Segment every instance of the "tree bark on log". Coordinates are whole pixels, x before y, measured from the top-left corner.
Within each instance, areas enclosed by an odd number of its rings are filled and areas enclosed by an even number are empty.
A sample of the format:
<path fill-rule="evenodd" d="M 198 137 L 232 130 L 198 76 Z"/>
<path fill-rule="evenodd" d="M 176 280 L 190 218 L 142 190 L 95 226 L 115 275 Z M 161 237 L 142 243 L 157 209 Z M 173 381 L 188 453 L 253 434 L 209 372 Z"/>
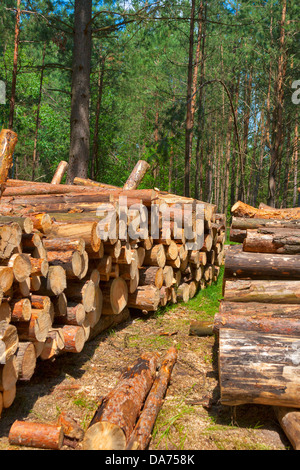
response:
<path fill-rule="evenodd" d="M 60 184 L 67 170 L 69 165 L 68 162 L 64 161 L 61 161 L 58 166 L 52 179 L 51 184 Z"/>
<path fill-rule="evenodd" d="M 255 331 L 276 334 L 291 335 L 295 337 L 300 335 L 300 305 L 294 304 L 277 304 L 254 302 L 250 302 L 245 306 L 245 302 L 229 302 L 222 300 L 220 304 L 219 312 L 215 314 L 213 325 L 214 333 L 217 334 L 221 328 L 225 328 L 238 329 L 244 331 Z"/>
<path fill-rule="evenodd" d="M 250 229 L 251 230 L 256 230 L 260 228 L 281 228 L 300 229 L 300 220 L 296 219 L 295 220 L 269 219 L 256 218 L 238 217 L 233 217 L 231 226 L 233 229 L 246 230 Z"/>
<path fill-rule="evenodd" d="M 13 164 L 13 157 L 15 148 L 18 141 L 17 134 L 10 130 L 6 129 L 2 129 L 0 133 L 0 200 L 2 195 L 5 190 L 9 172 Z"/>
<path fill-rule="evenodd" d="M 240 279 L 236 280 L 226 280 L 224 290 L 224 300 L 235 302 L 264 302 L 268 303 L 295 304 L 300 304 L 300 281 L 280 280 L 245 280 Z"/>
<path fill-rule="evenodd" d="M 219 360 L 221 403 L 225 405 L 234 406 L 249 403 L 254 403 L 275 406 L 283 406 L 299 408 L 300 379 L 299 372 L 300 355 L 299 351 L 300 341 L 298 337 L 271 334 L 252 331 L 244 331 L 233 329 L 221 328 L 219 336 Z"/>
<path fill-rule="evenodd" d="M 145 311 L 149 312 L 152 311 L 156 311 L 160 303 L 160 291 L 157 287 L 150 285 L 143 286 L 138 286 L 135 292 L 128 294 L 128 307 Z"/>
<path fill-rule="evenodd" d="M 153 384 L 155 377 L 158 358 L 156 354 L 144 353 L 122 374 L 115 388 L 103 399 L 102 403 L 96 412 L 85 435 L 83 442 L 83 450 L 125 450 L 145 400 Z"/>
<path fill-rule="evenodd" d="M 300 208 L 282 209 L 258 209 L 240 201 L 238 201 L 231 209 L 232 214 L 236 217 L 244 217 L 266 219 L 272 219 L 291 220 L 300 219 Z"/>
<path fill-rule="evenodd" d="M 142 411 L 138 421 L 127 445 L 126 450 L 146 450 L 151 439 L 151 434 L 155 424 L 156 419 L 161 408 L 171 377 L 172 371 L 177 360 L 177 352 L 176 348 L 172 347 L 167 352 L 164 357 L 159 371 L 146 400 Z"/>
<path fill-rule="evenodd" d="M 142 181 L 150 166 L 146 161 L 141 160 L 139 161 L 138 161 L 136 165 L 123 187 L 123 190 L 126 190 L 137 189 L 139 185 Z"/>
<path fill-rule="evenodd" d="M 15 421 L 10 430 L 8 438 L 11 445 L 30 447 L 51 450 L 60 450 L 63 444 L 63 430 L 61 426 L 30 422 Z"/>
<path fill-rule="evenodd" d="M 247 234 L 243 242 L 243 250 L 247 252 L 266 253 L 291 254 L 296 254 L 300 253 L 300 230 L 284 229 L 263 228 L 256 230 L 247 230 Z"/>
<path fill-rule="evenodd" d="M 293 255 L 286 255 L 282 256 L 281 254 L 248 252 L 243 251 L 242 247 L 237 245 L 238 246 L 231 246 L 226 252 L 225 274 L 224 272 L 225 280 L 226 278 L 277 279 L 300 279 L 300 258 Z"/>

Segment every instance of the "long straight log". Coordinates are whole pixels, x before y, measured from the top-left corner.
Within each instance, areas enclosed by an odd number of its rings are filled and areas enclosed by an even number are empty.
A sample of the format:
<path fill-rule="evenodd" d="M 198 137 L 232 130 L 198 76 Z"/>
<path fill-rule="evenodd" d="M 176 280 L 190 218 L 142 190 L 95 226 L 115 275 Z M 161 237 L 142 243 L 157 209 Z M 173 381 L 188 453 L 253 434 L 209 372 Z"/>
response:
<path fill-rule="evenodd" d="M 300 389 L 299 365 L 300 361 L 299 348 L 299 338 L 285 335 L 278 335 L 253 331 L 243 331 L 236 329 L 221 328 L 219 336 L 219 368 L 221 399 L 221 404 L 232 406 L 248 403 L 254 403 L 275 406 L 300 407 L 299 397 Z"/>
<path fill-rule="evenodd" d="M 177 348 L 171 347 L 167 352 L 164 357 L 158 374 L 146 400 L 141 414 L 127 446 L 127 450 L 146 450 L 149 444 L 151 438 L 151 434 L 157 417 L 162 405 L 171 377 L 172 371 L 175 365 L 177 358 Z"/>
<path fill-rule="evenodd" d="M 300 229 L 300 219 L 291 220 L 279 219 L 263 219 L 257 218 L 237 217 L 233 217 L 231 227 L 234 229 L 245 230 L 249 230 L 247 229 L 253 230 L 261 228 L 281 228 Z"/>
<path fill-rule="evenodd" d="M 51 184 L 60 184 L 67 170 L 69 165 L 68 162 L 64 161 L 61 161 L 58 166 L 52 179 Z"/>
<path fill-rule="evenodd" d="M 236 302 L 258 302 L 290 304 L 300 304 L 300 281 L 282 280 L 254 280 L 238 279 L 236 280 L 226 280 L 224 290 L 224 300 Z"/>
<path fill-rule="evenodd" d="M 213 325 L 214 333 L 217 334 L 221 328 L 231 328 L 246 331 L 253 331 L 296 336 L 300 336 L 300 305 L 294 304 L 278 304 L 254 302 L 248 302 L 246 306 L 244 302 L 232 302 L 222 300 L 219 308 L 219 312 L 215 314 Z"/>
<path fill-rule="evenodd" d="M 102 403 L 96 412 L 85 435 L 83 442 L 83 450 L 125 450 L 127 444 L 134 428 L 135 424 L 145 400 L 154 382 L 158 358 L 156 354 L 150 353 L 144 353 L 122 374 L 115 388 L 103 399 Z"/>
<path fill-rule="evenodd" d="M 237 278 L 276 279 L 300 279 L 300 258 L 293 255 L 284 255 L 268 253 L 263 253 L 245 252 L 241 246 L 237 245 L 228 248 L 226 252 L 225 273 L 225 278 Z"/>

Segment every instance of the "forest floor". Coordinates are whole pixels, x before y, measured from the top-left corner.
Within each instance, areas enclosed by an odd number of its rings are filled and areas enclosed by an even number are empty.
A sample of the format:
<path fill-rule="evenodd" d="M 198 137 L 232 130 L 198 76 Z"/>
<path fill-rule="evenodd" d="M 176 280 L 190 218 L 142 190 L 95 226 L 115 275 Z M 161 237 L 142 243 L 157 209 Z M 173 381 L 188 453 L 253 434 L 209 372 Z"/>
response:
<path fill-rule="evenodd" d="M 272 407 L 256 405 L 245 405 L 233 408 L 221 405 L 218 382 L 217 351 L 215 336 L 197 337 L 189 335 L 190 321 L 211 319 L 218 310 L 219 301 L 221 297 L 222 275 L 218 282 L 200 293 L 187 304 L 179 304 L 165 309 L 147 317 L 133 318 L 116 328 L 105 332 L 87 344 L 81 354 L 61 356 L 53 362 L 38 362 L 37 370 L 29 383 L 18 383 L 17 396 L 11 408 L 4 410 L 0 423 L 0 450 L 14 450 L 19 448 L 8 445 L 8 436 L 9 430 L 15 419 L 49 423 L 54 422 L 62 410 L 75 419 L 82 428 L 86 429 L 96 409 L 101 397 L 107 394 L 115 385 L 123 369 L 134 361 L 142 351 L 157 351 L 162 355 L 174 344 L 178 349 L 178 357 L 164 403 L 156 422 L 149 450 L 292 450 L 291 446 L 275 417 Z M 63 450 L 71 449 L 64 445 Z"/>

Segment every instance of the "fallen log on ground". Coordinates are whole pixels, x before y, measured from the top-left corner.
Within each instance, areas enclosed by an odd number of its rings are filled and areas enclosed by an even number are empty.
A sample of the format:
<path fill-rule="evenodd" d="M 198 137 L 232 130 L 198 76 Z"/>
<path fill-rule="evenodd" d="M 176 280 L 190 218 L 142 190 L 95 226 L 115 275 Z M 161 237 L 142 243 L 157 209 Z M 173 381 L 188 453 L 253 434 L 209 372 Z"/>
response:
<path fill-rule="evenodd" d="M 160 369 L 146 400 L 142 411 L 138 421 L 127 445 L 126 450 L 145 450 L 148 446 L 151 439 L 151 434 L 158 414 L 162 406 L 166 391 L 170 381 L 172 372 L 177 359 L 177 350 L 173 347 L 168 350 L 163 359 Z"/>
<path fill-rule="evenodd" d="M 144 353 L 122 374 L 118 383 L 114 389 L 105 397 L 95 414 L 85 435 L 83 442 L 83 450 L 125 450 L 127 444 L 135 426 L 136 422 L 145 400 L 154 382 L 158 358 L 156 354 Z"/>
<path fill-rule="evenodd" d="M 300 361 L 299 348 L 300 342 L 298 337 L 265 333 L 253 331 L 244 331 L 236 329 L 221 328 L 219 334 L 219 367 L 221 403 L 225 405 L 235 406 L 241 404 L 252 403 L 300 408 L 299 396 L 300 388 L 299 365 Z"/>

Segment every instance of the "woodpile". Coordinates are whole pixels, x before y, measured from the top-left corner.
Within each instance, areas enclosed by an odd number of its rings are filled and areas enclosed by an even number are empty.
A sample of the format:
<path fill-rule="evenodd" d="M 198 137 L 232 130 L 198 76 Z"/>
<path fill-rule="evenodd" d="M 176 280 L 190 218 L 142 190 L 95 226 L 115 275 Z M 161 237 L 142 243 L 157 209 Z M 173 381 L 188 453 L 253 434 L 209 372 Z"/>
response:
<path fill-rule="evenodd" d="M 233 245 L 226 251 L 223 290 L 223 299 L 214 321 L 214 330 L 219 343 L 219 371 L 221 395 L 221 402 L 226 405 L 234 406 L 239 404 L 254 403 L 273 406 L 278 420 L 295 449 L 300 448 L 299 430 L 300 426 L 300 380 L 299 376 L 300 354 L 300 217 L 299 208 L 287 209 L 275 209 L 262 204 L 258 209 L 239 202 L 232 207 L 232 222 L 230 230 L 230 240 L 241 244 Z"/>
<path fill-rule="evenodd" d="M 127 182 L 124 189 L 77 178 L 72 185 L 59 184 L 68 164 L 62 161 L 51 183 L 39 183 L 7 179 L 7 171 L 3 171 L 2 194 L 0 205 L 0 359 L 0 413 L 14 402 L 17 380 L 31 380 L 37 362 L 52 359 L 64 353 L 80 353 L 86 342 L 105 330 L 130 318 L 130 312 L 148 314 L 169 303 L 187 301 L 200 290 L 217 280 L 224 257 L 225 217 L 216 213 L 216 206 L 201 202 L 201 212 L 197 213 L 198 201 L 155 190 L 136 189 L 148 166 L 139 161 Z M 179 204 L 188 206 L 181 226 L 178 222 Z M 9 159 L 12 151 L 10 147 L 8 154 Z M 120 202 L 125 200 L 120 211 Z"/>

